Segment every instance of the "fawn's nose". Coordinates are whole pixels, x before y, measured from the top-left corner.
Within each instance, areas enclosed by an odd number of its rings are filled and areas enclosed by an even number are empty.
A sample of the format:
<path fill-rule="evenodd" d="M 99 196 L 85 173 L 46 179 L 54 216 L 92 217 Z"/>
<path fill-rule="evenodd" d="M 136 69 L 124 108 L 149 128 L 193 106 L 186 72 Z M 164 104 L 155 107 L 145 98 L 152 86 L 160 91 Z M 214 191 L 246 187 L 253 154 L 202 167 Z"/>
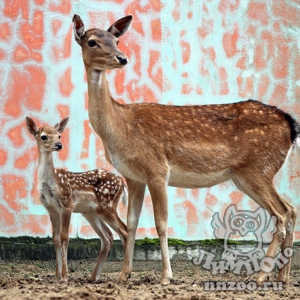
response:
<path fill-rule="evenodd" d="M 120 64 L 124 65 L 127 64 L 128 60 L 126 56 L 123 56 L 120 55 L 116 56 L 117 60 L 121 63 Z"/>
<path fill-rule="evenodd" d="M 60 142 L 56 142 L 58 143 L 55 143 L 55 147 L 57 150 L 61 150 L 63 147 L 61 143 Z"/>

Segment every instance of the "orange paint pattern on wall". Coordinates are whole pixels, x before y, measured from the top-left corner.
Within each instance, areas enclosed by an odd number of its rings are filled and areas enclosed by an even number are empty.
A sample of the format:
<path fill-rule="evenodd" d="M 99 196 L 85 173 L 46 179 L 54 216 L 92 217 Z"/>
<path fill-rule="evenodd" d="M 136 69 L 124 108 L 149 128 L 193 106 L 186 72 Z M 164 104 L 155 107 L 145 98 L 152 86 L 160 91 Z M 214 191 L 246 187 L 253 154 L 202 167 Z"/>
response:
<path fill-rule="evenodd" d="M 27 191 L 25 178 L 14 175 L 3 175 L 1 179 L 2 180 L 2 184 L 5 191 L 4 200 L 6 201 L 10 208 L 17 212 L 19 212 L 19 199 L 24 198 L 26 195 L 26 189 Z"/>
<path fill-rule="evenodd" d="M 8 98 L 5 104 L 4 109 L 5 113 L 13 117 L 19 117 L 21 113 L 22 106 L 25 105 L 28 109 L 32 110 L 37 111 L 41 110 L 43 99 L 45 87 L 46 79 L 46 75 L 41 67 L 37 67 L 29 66 L 25 66 L 23 70 L 13 69 L 11 75 L 12 81 L 7 89 Z"/>
<path fill-rule="evenodd" d="M 223 37 L 223 45 L 226 55 L 230 58 L 237 54 L 237 44 L 239 37 L 238 29 L 236 28 L 232 31 L 234 32 L 226 32 Z"/>
<path fill-rule="evenodd" d="M 27 169 L 31 161 L 37 161 L 38 157 L 38 154 L 37 147 L 35 147 L 31 149 L 28 149 L 28 152 L 21 156 L 16 158 L 14 165 L 15 168 L 22 169 Z"/>
<path fill-rule="evenodd" d="M 7 152 L 4 150 L 0 149 L 0 165 L 5 165 L 5 164 L 7 160 Z"/>
<path fill-rule="evenodd" d="M 58 80 L 58 84 L 60 91 L 61 95 L 66 96 L 64 97 L 69 97 L 71 94 L 74 87 L 74 86 L 71 79 L 72 69 L 71 67 L 67 69 Z"/>
<path fill-rule="evenodd" d="M 21 125 L 13 128 L 8 132 L 8 136 L 11 140 L 15 147 L 21 147 L 24 142 L 23 135 L 22 137 L 22 132 L 23 126 Z"/>
<path fill-rule="evenodd" d="M 80 172 L 87 169 L 104 168 L 116 172 L 106 159 L 102 142 L 90 125 L 88 110 L 87 82 L 80 48 L 75 41 L 71 21 L 73 13 L 81 14 L 87 28 L 98 27 L 108 28 L 111 23 L 127 14 L 133 14 L 133 21 L 127 33 L 121 37 L 119 47 L 130 59 L 126 67 L 108 72 L 107 77 L 112 96 L 121 103 L 150 102 L 178 105 L 224 103 L 251 98 L 285 109 L 299 120 L 300 74 L 299 42 L 300 10 L 294 1 L 261 1 L 251 0 L 244 2 L 237 0 L 196 1 L 124 0 L 94 1 L 48 0 L 3 0 L 0 27 L 1 102 L 0 123 L 1 142 L 0 149 L 0 193 L 3 197 L 0 207 L 0 235 L 51 235 L 51 228 L 49 218 L 39 199 L 37 187 L 38 180 L 37 176 L 38 156 L 35 139 L 26 131 L 25 116 L 31 116 L 40 124 L 53 124 L 70 114 L 70 122 L 62 136 L 63 150 L 53 155 L 56 166 Z M 213 213 L 219 211 L 222 216 L 229 204 L 235 203 L 238 208 L 254 210 L 257 204 L 228 183 L 207 189 L 168 188 L 170 216 L 169 236 L 187 239 L 213 238 L 210 224 Z M 292 173 L 289 163 L 279 176 L 280 192 L 291 203 L 299 208 L 295 191 L 300 184 L 300 172 Z M 157 236 L 154 223 L 151 197 L 147 191 L 137 234 L 139 238 Z M 72 236 L 94 237 L 94 231 L 80 219 L 70 227 Z M 120 204 L 119 211 L 122 218 L 126 222 L 127 208 Z M 298 221 L 296 238 L 300 238 Z"/>

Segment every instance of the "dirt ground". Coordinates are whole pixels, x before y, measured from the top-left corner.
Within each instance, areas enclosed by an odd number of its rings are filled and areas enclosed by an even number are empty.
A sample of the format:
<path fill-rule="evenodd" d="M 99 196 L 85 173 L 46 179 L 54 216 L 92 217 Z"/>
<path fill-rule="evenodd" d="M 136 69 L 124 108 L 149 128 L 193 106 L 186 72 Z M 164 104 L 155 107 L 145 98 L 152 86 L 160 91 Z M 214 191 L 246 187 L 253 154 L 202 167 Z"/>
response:
<path fill-rule="evenodd" d="M 173 282 L 167 286 L 160 286 L 161 262 L 134 261 L 134 270 L 130 282 L 125 287 L 116 283 L 123 262 L 106 262 L 101 278 L 97 283 L 90 282 L 89 278 L 95 264 L 95 260 L 81 260 L 79 261 L 69 261 L 69 283 L 57 284 L 54 277 L 55 267 L 55 261 L 0 261 L 0 299 L 76 299 L 147 299 L 189 299 L 193 300 L 202 299 L 294 299 L 300 299 L 300 270 L 291 270 L 290 284 L 277 291 L 272 288 L 268 290 L 253 290 L 250 284 L 250 290 L 244 287 L 249 286 L 249 282 L 254 281 L 256 275 L 239 276 L 229 273 L 225 275 L 213 275 L 190 262 L 184 261 L 172 262 L 173 272 Z M 239 286 L 235 285 L 235 290 L 220 291 L 222 290 L 205 291 L 205 282 L 214 282 L 223 281 L 230 282 L 240 282 Z M 234 289 L 232 285 L 228 284 L 229 288 Z M 271 282 L 275 277 L 271 275 Z"/>

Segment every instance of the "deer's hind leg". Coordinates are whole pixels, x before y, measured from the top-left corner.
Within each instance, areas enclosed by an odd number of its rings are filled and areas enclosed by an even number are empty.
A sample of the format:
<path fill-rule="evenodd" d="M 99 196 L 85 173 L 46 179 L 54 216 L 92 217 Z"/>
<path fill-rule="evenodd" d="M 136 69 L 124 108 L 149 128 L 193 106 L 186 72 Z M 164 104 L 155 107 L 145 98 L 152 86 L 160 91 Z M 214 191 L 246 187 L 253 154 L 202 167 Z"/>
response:
<path fill-rule="evenodd" d="M 105 262 L 110 249 L 113 242 L 113 235 L 108 226 L 101 220 L 99 214 L 96 212 L 92 212 L 94 213 L 86 214 L 84 216 L 98 235 L 100 238 L 101 242 L 101 246 L 97 262 L 94 270 L 91 277 L 91 280 L 96 281 L 99 279 L 101 271 L 102 271 L 104 263 Z"/>
<path fill-rule="evenodd" d="M 288 223 L 286 229 L 286 236 L 281 246 L 281 252 L 284 257 L 288 255 L 293 254 L 292 252 L 292 248 L 294 240 L 294 230 L 296 222 L 297 216 L 296 210 L 293 206 L 288 203 L 285 203 L 290 207 L 291 213 L 291 217 L 288 221 Z M 284 267 L 280 269 L 278 274 L 277 281 L 280 281 L 285 283 L 288 282 L 289 278 L 290 268 L 290 260 L 289 263 L 284 266 Z"/>
<path fill-rule="evenodd" d="M 284 250 L 287 247 L 292 247 L 293 241 L 293 232 L 296 218 L 296 214 L 294 208 L 278 195 L 273 185 L 272 180 L 267 180 L 266 177 L 251 176 L 251 182 L 249 179 L 250 170 L 247 174 L 247 176 L 240 175 L 233 180 L 239 189 L 246 193 L 248 195 L 267 211 L 271 216 L 275 216 L 277 221 L 276 226 L 277 231 L 273 234 L 273 239 L 269 246 L 266 257 L 275 258 L 281 246 L 281 251 L 284 255 Z M 288 261 L 286 265 L 279 271 L 278 280 L 286 282 L 288 279 L 288 274 L 290 267 L 290 261 Z M 264 264 L 262 264 L 262 268 L 256 280 L 257 284 L 261 285 L 268 277 L 268 268 L 264 268 Z"/>

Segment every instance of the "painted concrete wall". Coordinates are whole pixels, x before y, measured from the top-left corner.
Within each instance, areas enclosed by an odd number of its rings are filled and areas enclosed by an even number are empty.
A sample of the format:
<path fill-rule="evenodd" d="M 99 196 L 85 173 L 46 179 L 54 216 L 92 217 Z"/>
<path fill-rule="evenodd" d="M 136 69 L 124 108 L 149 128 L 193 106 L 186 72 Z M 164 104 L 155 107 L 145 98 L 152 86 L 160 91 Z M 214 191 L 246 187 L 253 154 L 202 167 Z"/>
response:
<path fill-rule="evenodd" d="M 105 159 L 101 141 L 94 133 L 90 125 L 87 112 L 87 86 L 80 48 L 73 39 L 71 19 L 74 13 L 81 15 L 87 28 L 93 27 L 108 28 L 113 21 L 127 14 L 132 14 L 134 18 L 131 28 L 121 39 L 120 47 L 128 56 L 131 62 L 125 68 L 108 73 L 111 91 L 116 100 L 128 103 L 145 101 L 179 105 L 188 104 L 226 103 L 251 98 L 258 99 L 265 103 L 279 106 L 300 121 L 300 7 L 299 0 L 196 0 L 104 0 L 100 1 L 84 0 L 2 0 L 0 4 L 0 80 L 1 105 L 0 116 L 0 236 L 36 235 L 46 236 L 51 234 L 51 227 L 46 211 L 39 202 L 36 186 L 37 178 L 37 151 L 35 142 L 25 128 L 25 116 L 31 116 L 40 124 L 54 124 L 68 114 L 72 117 L 62 139 L 65 148 L 55 156 L 56 167 L 65 167 L 73 171 L 81 171 L 98 167 L 112 169 Z M 214 212 L 224 212 L 228 204 L 235 203 L 239 209 L 255 210 L 257 205 L 229 182 L 208 189 L 194 190 L 169 188 L 169 237 L 188 239 L 213 238 L 211 219 Z M 275 179 L 275 186 L 280 194 L 300 210 L 300 164 L 293 155 Z M 138 238 L 156 236 L 151 199 L 147 192 L 138 230 Z M 70 235 L 84 237 L 96 237 L 87 222 L 79 215 L 73 215 Z M 120 205 L 120 215 L 125 220 L 127 210 Z M 300 240 L 300 219 L 296 229 L 296 239 Z"/>

